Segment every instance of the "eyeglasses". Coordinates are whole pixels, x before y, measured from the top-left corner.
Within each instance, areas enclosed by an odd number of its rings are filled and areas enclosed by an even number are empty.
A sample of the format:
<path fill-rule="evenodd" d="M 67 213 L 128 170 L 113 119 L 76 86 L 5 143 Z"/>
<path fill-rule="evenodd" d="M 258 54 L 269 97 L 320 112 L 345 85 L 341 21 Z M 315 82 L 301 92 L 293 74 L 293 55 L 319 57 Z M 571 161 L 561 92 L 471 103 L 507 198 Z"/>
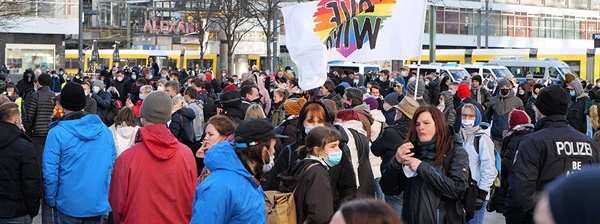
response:
<path fill-rule="evenodd" d="M 462 118 L 465 119 L 472 119 L 470 118 L 475 119 L 476 117 L 476 115 L 466 114 L 462 114 Z"/>

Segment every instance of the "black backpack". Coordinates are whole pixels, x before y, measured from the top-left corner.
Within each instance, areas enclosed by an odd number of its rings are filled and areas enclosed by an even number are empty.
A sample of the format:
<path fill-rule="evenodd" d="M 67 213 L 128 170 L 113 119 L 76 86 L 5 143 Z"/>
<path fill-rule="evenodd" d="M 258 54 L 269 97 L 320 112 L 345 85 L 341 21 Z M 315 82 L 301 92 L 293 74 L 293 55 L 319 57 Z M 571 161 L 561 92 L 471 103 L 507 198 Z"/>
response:
<path fill-rule="evenodd" d="M 216 115 L 216 107 L 214 99 L 211 98 L 211 97 L 207 97 L 204 99 L 200 99 L 203 101 L 203 105 L 204 121 L 206 122 L 212 117 Z"/>
<path fill-rule="evenodd" d="M 114 121 L 118 113 L 122 107 L 122 104 L 120 100 L 115 99 L 111 99 L 111 102 L 109 107 L 105 115 L 105 124 L 110 127 L 111 126 L 114 124 Z"/>

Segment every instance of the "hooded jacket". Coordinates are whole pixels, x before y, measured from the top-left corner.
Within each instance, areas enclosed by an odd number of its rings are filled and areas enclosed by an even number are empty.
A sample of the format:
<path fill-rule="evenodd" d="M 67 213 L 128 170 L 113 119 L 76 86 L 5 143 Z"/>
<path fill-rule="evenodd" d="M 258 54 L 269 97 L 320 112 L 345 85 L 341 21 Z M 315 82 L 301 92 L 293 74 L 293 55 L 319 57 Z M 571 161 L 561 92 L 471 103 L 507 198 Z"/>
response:
<path fill-rule="evenodd" d="M 57 208 L 60 212 L 73 217 L 91 217 L 103 215 L 111 211 L 108 199 L 109 186 L 114 162 L 117 157 L 116 149 L 112 134 L 97 115 L 85 115 L 79 119 L 68 120 L 85 112 L 71 112 L 60 120 L 51 124 L 52 128 L 48 134 L 43 154 L 42 172 L 44 180 L 45 199 L 49 206 Z"/>
<path fill-rule="evenodd" d="M 103 90 L 101 90 L 96 94 L 92 93 L 92 97 L 97 103 L 97 113 L 98 115 L 102 120 L 105 124 L 113 124 L 111 123 L 115 121 L 111 121 L 107 120 L 109 110 L 112 103 L 111 96 L 111 94 Z"/>
<path fill-rule="evenodd" d="M 545 186 L 558 177 L 566 175 L 592 165 L 598 162 L 598 146 L 591 138 L 576 130 L 568 124 L 564 116 L 558 115 L 552 115 L 540 119 L 537 123 L 535 132 L 525 136 L 520 141 L 511 172 L 508 177 L 508 181 L 509 185 L 505 211 L 506 223 L 533 223 L 533 212 L 537 199 L 537 194 L 543 191 Z"/>
<path fill-rule="evenodd" d="M 589 97 L 585 94 L 582 86 L 580 82 L 575 81 L 570 83 L 569 85 L 575 89 L 576 97 L 571 97 L 571 103 L 570 103 L 566 117 L 568 122 L 572 127 L 581 132 L 585 134 L 587 133 L 587 118 L 585 113 L 586 107 L 586 102 L 589 101 Z"/>
<path fill-rule="evenodd" d="M 118 124 L 113 124 L 113 125 L 109 127 L 113 135 L 114 140 L 117 151 L 118 156 L 119 155 L 127 149 L 134 145 L 136 136 L 139 129 L 139 126 L 128 126 L 124 121 L 122 124 L 116 125 Z"/>
<path fill-rule="evenodd" d="M 433 162 L 435 155 L 435 145 L 427 147 L 419 147 L 418 145 L 414 148 L 420 152 L 422 161 L 416 170 L 417 176 L 408 178 L 403 170 L 402 166 L 395 158 L 390 162 L 382 173 L 382 177 L 380 183 L 383 193 L 387 195 L 397 195 L 404 191 L 402 218 L 408 223 L 465 223 L 464 210 L 459 204 L 462 197 L 468 186 L 469 175 L 467 171 L 469 164 L 468 153 L 461 147 L 456 145 L 453 149 L 449 170 L 445 170 L 442 166 L 435 166 Z M 446 159 L 450 159 L 449 155 Z"/>
<path fill-rule="evenodd" d="M 38 214 L 41 195 L 41 180 L 39 175 L 38 166 L 36 159 L 36 151 L 32 142 L 16 125 L 4 122 L 0 122 L 0 129 L 3 133 L 0 137 L 0 168 L 0 192 L 3 192 L 0 196 L 0 218 L 14 218 L 28 215 L 32 218 Z"/>
<path fill-rule="evenodd" d="M 182 143 L 188 146 L 195 142 L 195 134 L 194 129 L 193 122 L 196 117 L 194 110 L 190 108 L 181 108 L 172 114 L 171 121 L 168 126 L 172 134 Z"/>
<path fill-rule="evenodd" d="M 369 110 L 370 114 L 374 121 L 373 122 L 371 126 L 371 134 L 372 135 L 368 136 L 370 142 L 374 141 L 382 134 L 385 122 L 386 119 L 381 110 L 376 109 L 374 110 Z"/>
<path fill-rule="evenodd" d="M 505 130 L 508 130 L 509 126 L 508 120 L 509 114 L 513 109 L 524 109 L 523 104 L 521 100 L 515 96 L 511 89 L 506 97 L 505 97 L 500 94 L 497 95 L 490 101 L 487 113 L 488 120 L 491 120 L 492 124 L 493 124 L 491 130 L 492 135 L 492 139 L 498 141 L 502 141 L 502 135 Z M 507 79 L 502 79 L 498 81 L 498 88 L 501 88 L 503 86 L 511 86 Z"/>
<path fill-rule="evenodd" d="M 216 144 L 207 152 L 204 161 L 206 166 L 212 173 L 198 187 L 195 192 L 193 207 L 193 213 L 191 223 L 226 223 L 261 224 L 266 223 L 266 218 L 264 192 L 258 181 L 253 176 L 245 167 L 233 148 L 229 142 L 221 142 Z"/>
<path fill-rule="evenodd" d="M 332 92 L 325 96 L 320 99 L 329 99 L 335 102 L 338 110 L 340 110 L 344 108 L 343 103 L 343 101 L 339 94 L 336 93 L 336 92 Z"/>
<path fill-rule="evenodd" d="M 463 140 L 462 145 L 468 155 L 469 161 L 469 165 L 471 172 L 471 176 L 477 183 L 479 189 L 488 193 L 497 175 L 496 165 L 495 163 L 494 144 L 492 140 L 485 130 L 480 126 L 482 118 L 481 112 L 476 107 L 476 118 L 473 127 L 461 127 L 460 131 L 461 139 Z M 478 149 L 479 153 L 475 150 L 475 137 L 480 136 Z"/>
<path fill-rule="evenodd" d="M 387 167 L 389 163 L 394 157 L 396 153 L 398 148 L 403 144 L 407 138 L 408 132 L 410 128 L 410 120 L 407 116 L 403 116 L 392 125 L 385 128 L 382 135 L 371 145 L 371 150 L 374 155 L 382 158 L 382 162 L 380 167 L 380 171 L 383 171 Z"/>
<path fill-rule="evenodd" d="M 113 209 L 114 223 L 189 223 L 191 218 L 194 189 L 197 185 L 197 173 L 194 155 L 188 147 L 178 142 L 177 140 L 163 124 L 155 124 L 139 128 L 138 143 L 121 154 L 115 162 L 115 169 L 112 176 L 109 200 Z"/>
<path fill-rule="evenodd" d="M 290 171 L 288 176 L 286 171 L 281 175 L 282 181 L 279 191 L 284 192 L 291 192 L 296 189 L 294 196 L 296 208 L 297 223 L 302 223 L 306 220 L 309 223 L 328 223 L 333 215 L 334 211 L 333 204 L 333 195 L 330 183 L 330 179 L 326 165 L 314 158 L 306 158 L 297 162 Z M 308 169 L 301 180 L 301 174 L 308 166 L 315 163 L 320 163 Z"/>

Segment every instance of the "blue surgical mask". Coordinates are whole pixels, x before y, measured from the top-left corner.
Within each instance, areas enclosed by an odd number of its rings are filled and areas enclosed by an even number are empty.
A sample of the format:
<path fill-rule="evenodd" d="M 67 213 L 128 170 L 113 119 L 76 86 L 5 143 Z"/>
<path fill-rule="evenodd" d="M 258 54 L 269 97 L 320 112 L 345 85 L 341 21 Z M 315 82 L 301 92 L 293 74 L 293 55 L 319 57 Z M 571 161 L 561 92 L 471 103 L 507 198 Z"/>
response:
<path fill-rule="evenodd" d="M 379 79 L 380 81 L 384 81 L 384 77 L 381 77 L 380 75 Z"/>
<path fill-rule="evenodd" d="M 336 152 L 331 152 L 327 153 L 328 155 L 328 159 L 324 161 L 331 167 L 335 166 L 339 164 L 342 158 L 342 151 L 338 151 Z"/>
<path fill-rule="evenodd" d="M 136 75 L 132 75 L 131 78 L 134 80 L 136 80 L 137 76 L 136 78 Z"/>
<path fill-rule="evenodd" d="M 100 90 L 100 87 L 96 86 L 95 85 L 92 89 L 93 92 L 97 94 Z"/>
<path fill-rule="evenodd" d="M 150 75 L 148 78 L 148 80 L 152 80 L 153 76 L 154 75 Z"/>
<path fill-rule="evenodd" d="M 144 100 L 145 97 L 144 96 L 141 92 L 139 95 L 139 99 L 142 100 Z"/>
<path fill-rule="evenodd" d="M 402 71 L 401 74 L 401 76 L 406 77 L 407 75 L 408 74 L 404 71 Z"/>
<path fill-rule="evenodd" d="M 576 95 L 576 93 L 574 92 L 570 92 L 570 96 L 573 97 L 577 96 Z"/>

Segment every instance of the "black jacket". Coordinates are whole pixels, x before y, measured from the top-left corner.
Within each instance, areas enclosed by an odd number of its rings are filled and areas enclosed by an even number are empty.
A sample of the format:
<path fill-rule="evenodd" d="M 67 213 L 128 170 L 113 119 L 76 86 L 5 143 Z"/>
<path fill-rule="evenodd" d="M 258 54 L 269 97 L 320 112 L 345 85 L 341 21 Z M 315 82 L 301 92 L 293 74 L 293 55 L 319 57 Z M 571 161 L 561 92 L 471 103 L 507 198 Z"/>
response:
<path fill-rule="evenodd" d="M 84 107 L 84 111 L 88 114 L 97 114 L 97 104 L 96 100 L 95 100 L 90 96 L 86 96 L 86 106 Z"/>
<path fill-rule="evenodd" d="M 120 99 L 122 103 L 125 104 L 128 97 L 128 94 L 130 94 L 131 88 L 131 84 L 130 79 L 126 78 L 124 78 L 124 80 L 120 82 L 119 81 L 115 79 L 113 83 L 113 85 L 117 90 L 119 93 L 119 101 Z"/>
<path fill-rule="evenodd" d="M 439 104 L 440 92 L 440 88 L 438 80 L 433 80 L 435 81 L 432 81 L 428 84 L 427 89 L 429 92 L 429 104 L 438 106 L 437 105 Z"/>
<path fill-rule="evenodd" d="M 501 213 L 505 210 L 506 195 L 508 191 L 508 177 L 513 165 L 514 158 L 518 149 L 518 145 L 523 137 L 528 134 L 533 133 L 533 128 L 528 128 L 523 130 L 513 132 L 509 134 L 504 138 L 501 151 L 501 174 L 500 178 L 501 182 L 499 187 L 495 190 L 494 207 L 497 212 Z"/>
<path fill-rule="evenodd" d="M 529 97 L 525 105 L 524 106 L 525 112 L 526 112 L 530 119 L 532 124 L 534 124 L 537 122 L 536 118 L 536 114 L 534 108 L 533 108 L 537 100 L 533 95 Z"/>
<path fill-rule="evenodd" d="M 47 136 L 49 129 L 49 125 L 52 120 L 55 104 L 52 100 L 55 96 L 54 92 L 50 91 L 49 86 L 43 86 L 42 88 L 38 89 L 38 91 L 31 94 L 30 102 L 28 103 L 28 107 L 27 118 L 24 123 L 25 128 L 28 132 L 29 136 L 36 137 L 43 137 Z"/>
<path fill-rule="evenodd" d="M 194 143 L 195 135 L 193 124 L 193 122 L 196 117 L 195 112 L 190 108 L 181 108 L 172 114 L 171 121 L 169 125 L 169 128 L 172 134 L 182 143 L 190 147 Z"/>
<path fill-rule="evenodd" d="M 284 128 L 282 134 L 282 135 L 287 136 L 289 137 L 287 138 L 282 139 L 282 145 L 286 146 L 295 143 L 297 140 L 297 132 L 298 130 L 297 125 L 298 121 L 298 117 L 291 119 L 287 120 L 287 119 L 280 125 Z"/>
<path fill-rule="evenodd" d="M 386 124 L 391 125 L 393 125 L 395 122 L 395 118 L 397 109 L 394 107 L 393 107 L 386 111 L 385 111 L 384 115 L 386 120 Z"/>
<path fill-rule="evenodd" d="M 403 117 L 392 125 L 385 128 L 382 135 L 374 141 L 371 146 L 371 150 L 374 155 L 382 158 L 382 162 L 380 168 L 381 171 L 385 170 L 390 161 L 394 158 L 398 148 L 404 143 L 407 137 L 410 126 L 410 119 L 407 117 Z"/>
<path fill-rule="evenodd" d="M 298 161 L 290 171 L 289 176 L 286 170 L 281 176 L 282 180 L 279 190 L 282 192 L 292 192 L 296 188 L 294 196 L 296 207 L 296 213 L 297 223 L 302 223 L 307 219 L 308 223 L 328 223 L 333 215 L 334 212 L 332 188 L 330 184 L 330 178 L 326 167 L 316 160 L 312 159 L 305 159 Z M 314 163 L 319 163 L 310 168 L 300 180 L 301 174 L 305 168 Z"/>
<path fill-rule="evenodd" d="M 357 197 L 362 198 L 368 198 L 366 197 L 375 198 L 375 183 L 372 168 L 370 162 L 369 155 L 370 157 L 369 141 L 365 135 L 361 134 L 355 130 L 349 128 L 349 130 L 352 135 L 354 139 L 357 151 L 358 158 L 358 162 L 359 166 L 357 170 L 358 171 L 359 185 L 360 185 L 357 190 Z"/>
<path fill-rule="evenodd" d="M 111 124 L 115 122 L 107 120 L 107 115 L 109 111 L 110 107 L 112 103 L 111 96 L 111 94 L 105 91 L 101 90 L 97 93 L 99 94 L 92 94 L 92 98 L 97 102 L 97 113 L 98 115 L 107 126 L 111 126 L 108 124 Z"/>
<path fill-rule="evenodd" d="M 446 157 L 452 159 L 449 170 L 444 170 L 443 166 L 434 166 L 431 154 L 435 155 L 435 152 L 426 152 L 421 149 L 421 154 L 428 155 L 421 158 L 422 162 L 417 169 L 418 176 L 407 178 L 400 164 L 394 159 L 388 164 L 386 169 L 382 173 L 380 183 L 383 193 L 387 195 L 397 195 L 404 192 L 402 217 L 406 223 L 465 223 L 464 211 L 459 202 L 468 186 L 469 176 L 467 170 L 469 166 L 468 154 L 461 146 L 455 146 L 453 156 Z"/>
<path fill-rule="evenodd" d="M 530 134 L 523 137 L 518 146 L 519 150 L 508 178 L 509 188 L 504 215 L 508 224 L 515 223 L 533 223 L 532 217 L 534 208 L 536 204 L 536 197 L 537 193 L 542 192 L 546 185 L 558 177 L 566 175 L 598 162 L 598 145 L 589 137 L 570 126 L 564 116 L 558 115 L 552 115 L 539 120 L 536 126 L 536 132 Z"/>
<path fill-rule="evenodd" d="M 571 100 L 566 117 L 569 124 L 577 130 L 584 134 L 587 133 L 587 118 L 585 113 L 586 107 L 586 102 L 590 99 L 586 96 L 583 97 Z"/>
<path fill-rule="evenodd" d="M 28 137 L 15 125 L 4 122 L 0 122 L 0 129 L 3 133 L 0 137 L 0 168 L 0 218 L 13 218 L 28 215 L 32 217 L 36 216 L 38 213 L 41 195 L 41 180 L 36 159 L 36 151 L 34 145 Z"/>

